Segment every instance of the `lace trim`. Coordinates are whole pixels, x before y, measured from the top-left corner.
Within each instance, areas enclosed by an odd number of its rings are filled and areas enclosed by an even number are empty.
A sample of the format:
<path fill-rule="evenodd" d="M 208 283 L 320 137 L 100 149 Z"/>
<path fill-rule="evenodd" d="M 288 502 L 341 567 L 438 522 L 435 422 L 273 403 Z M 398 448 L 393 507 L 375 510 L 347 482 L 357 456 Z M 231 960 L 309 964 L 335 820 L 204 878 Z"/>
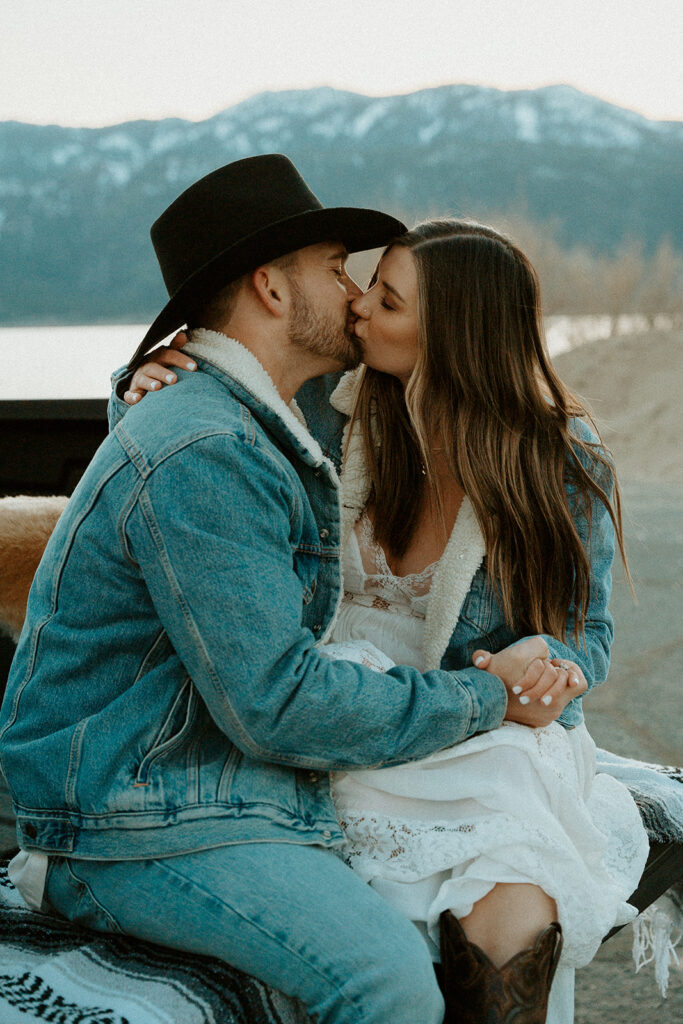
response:
<path fill-rule="evenodd" d="M 467 887 L 478 877 L 477 866 L 481 858 L 484 866 L 481 879 L 489 878 L 491 856 L 505 865 L 505 847 L 516 850 L 515 864 L 507 864 L 507 870 L 520 874 L 518 881 L 539 884 L 557 900 L 559 917 L 565 931 L 564 966 L 579 967 L 589 963 L 599 947 L 602 936 L 617 922 L 622 923 L 635 917 L 637 910 L 627 905 L 625 893 L 619 891 L 619 878 L 629 871 L 636 851 L 629 848 L 610 849 L 603 864 L 592 863 L 583 871 L 576 855 L 570 859 L 578 873 L 576 884 L 570 887 L 562 870 L 566 870 L 566 847 L 540 826 L 521 822 L 509 815 L 497 815 L 487 819 L 471 822 L 396 820 L 381 815 L 347 812 L 338 807 L 339 823 L 344 832 L 343 860 L 366 881 L 381 878 L 400 883 L 413 883 L 443 872 L 439 894 L 426 912 L 428 928 L 433 926 L 441 910 L 457 905 L 457 891 L 462 886 Z M 628 835 L 621 831 L 614 838 L 628 843 Z M 469 864 L 467 872 L 461 877 L 462 868 Z"/>
<path fill-rule="evenodd" d="M 378 585 L 399 593 L 409 600 L 423 596 L 429 592 L 438 561 L 432 562 L 419 572 L 398 576 L 391 571 L 384 551 L 376 540 L 371 520 L 365 510 L 357 521 L 356 531 L 363 567 L 370 585 Z"/>

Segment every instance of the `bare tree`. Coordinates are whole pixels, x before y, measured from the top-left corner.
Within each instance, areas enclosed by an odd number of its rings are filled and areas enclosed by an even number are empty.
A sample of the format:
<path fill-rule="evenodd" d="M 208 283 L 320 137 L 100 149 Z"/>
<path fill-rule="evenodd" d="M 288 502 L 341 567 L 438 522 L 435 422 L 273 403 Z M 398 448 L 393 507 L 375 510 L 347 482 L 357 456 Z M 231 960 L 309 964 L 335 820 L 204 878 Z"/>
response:
<path fill-rule="evenodd" d="M 638 311 L 644 315 L 651 327 L 656 326 L 657 317 L 663 316 L 673 325 L 680 323 L 683 313 L 683 258 L 675 251 L 669 238 L 664 238 L 645 265 L 637 300 Z"/>
<path fill-rule="evenodd" d="M 556 218 L 538 221 L 524 207 L 506 211 L 468 211 L 467 217 L 491 225 L 513 239 L 529 257 L 538 272 L 545 315 L 609 315 L 612 335 L 618 332 L 620 317 L 641 313 L 653 327 L 661 314 L 673 325 L 683 317 L 683 256 L 675 250 L 669 239 L 663 240 L 652 255 L 647 255 L 642 242 L 636 239 L 626 239 L 614 254 L 603 254 L 584 246 L 567 246 L 560 243 L 561 222 Z M 353 255 L 349 267 L 360 284 L 366 286 L 382 250 Z M 393 209 L 394 214 L 411 223 L 413 218 Z M 421 219 L 440 215 L 432 210 Z"/>

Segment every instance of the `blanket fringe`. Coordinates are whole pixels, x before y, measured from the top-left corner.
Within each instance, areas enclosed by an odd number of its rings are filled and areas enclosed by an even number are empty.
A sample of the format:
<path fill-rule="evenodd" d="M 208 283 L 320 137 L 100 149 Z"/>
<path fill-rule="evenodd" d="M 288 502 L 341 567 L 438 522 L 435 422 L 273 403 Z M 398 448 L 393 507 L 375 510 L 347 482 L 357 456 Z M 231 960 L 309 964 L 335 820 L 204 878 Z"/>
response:
<path fill-rule="evenodd" d="M 636 971 L 654 961 L 655 979 L 662 996 L 666 998 L 669 982 L 670 966 L 681 966 L 676 950 L 683 933 L 681 929 L 683 923 L 679 910 L 671 900 L 663 896 L 640 914 L 633 923 L 633 955 Z"/>

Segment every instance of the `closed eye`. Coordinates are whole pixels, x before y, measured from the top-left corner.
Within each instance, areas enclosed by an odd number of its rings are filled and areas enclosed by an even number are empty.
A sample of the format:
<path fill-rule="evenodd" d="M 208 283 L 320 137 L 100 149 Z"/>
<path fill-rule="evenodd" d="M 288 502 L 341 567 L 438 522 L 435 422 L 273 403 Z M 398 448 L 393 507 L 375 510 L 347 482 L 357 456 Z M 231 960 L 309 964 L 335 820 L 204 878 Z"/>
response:
<path fill-rule="evenodd" d="M 384 298 L 381 301 L 381 306 L 386 309 L 392 311 L 396 311 L 395 307 L 391 306 Z"/>

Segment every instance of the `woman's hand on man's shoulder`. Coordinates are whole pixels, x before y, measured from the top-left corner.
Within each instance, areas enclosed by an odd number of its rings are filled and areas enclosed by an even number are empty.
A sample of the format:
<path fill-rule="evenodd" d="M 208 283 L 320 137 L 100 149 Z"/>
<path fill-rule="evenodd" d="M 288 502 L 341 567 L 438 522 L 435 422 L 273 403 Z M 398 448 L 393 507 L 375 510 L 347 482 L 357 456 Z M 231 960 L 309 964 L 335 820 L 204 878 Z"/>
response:
<path fill-rule="evenodd" d="M 175 366 L 193 372 L 197 367 L 195 362 L 181 351 L 188 339 L 187 334 L 181 331 L 176 334 L 169 346 L 160 346 L 150 353 L 148 361 L 138 368 L 133 375 L 129 387 L 123 394 L 124 401 L 130 405 L 137 404 L 144 396 L 148 392 L 161 389 L 165 385 L 171 385 L 177 383 L 177 375 L 168 368 Z"/>

